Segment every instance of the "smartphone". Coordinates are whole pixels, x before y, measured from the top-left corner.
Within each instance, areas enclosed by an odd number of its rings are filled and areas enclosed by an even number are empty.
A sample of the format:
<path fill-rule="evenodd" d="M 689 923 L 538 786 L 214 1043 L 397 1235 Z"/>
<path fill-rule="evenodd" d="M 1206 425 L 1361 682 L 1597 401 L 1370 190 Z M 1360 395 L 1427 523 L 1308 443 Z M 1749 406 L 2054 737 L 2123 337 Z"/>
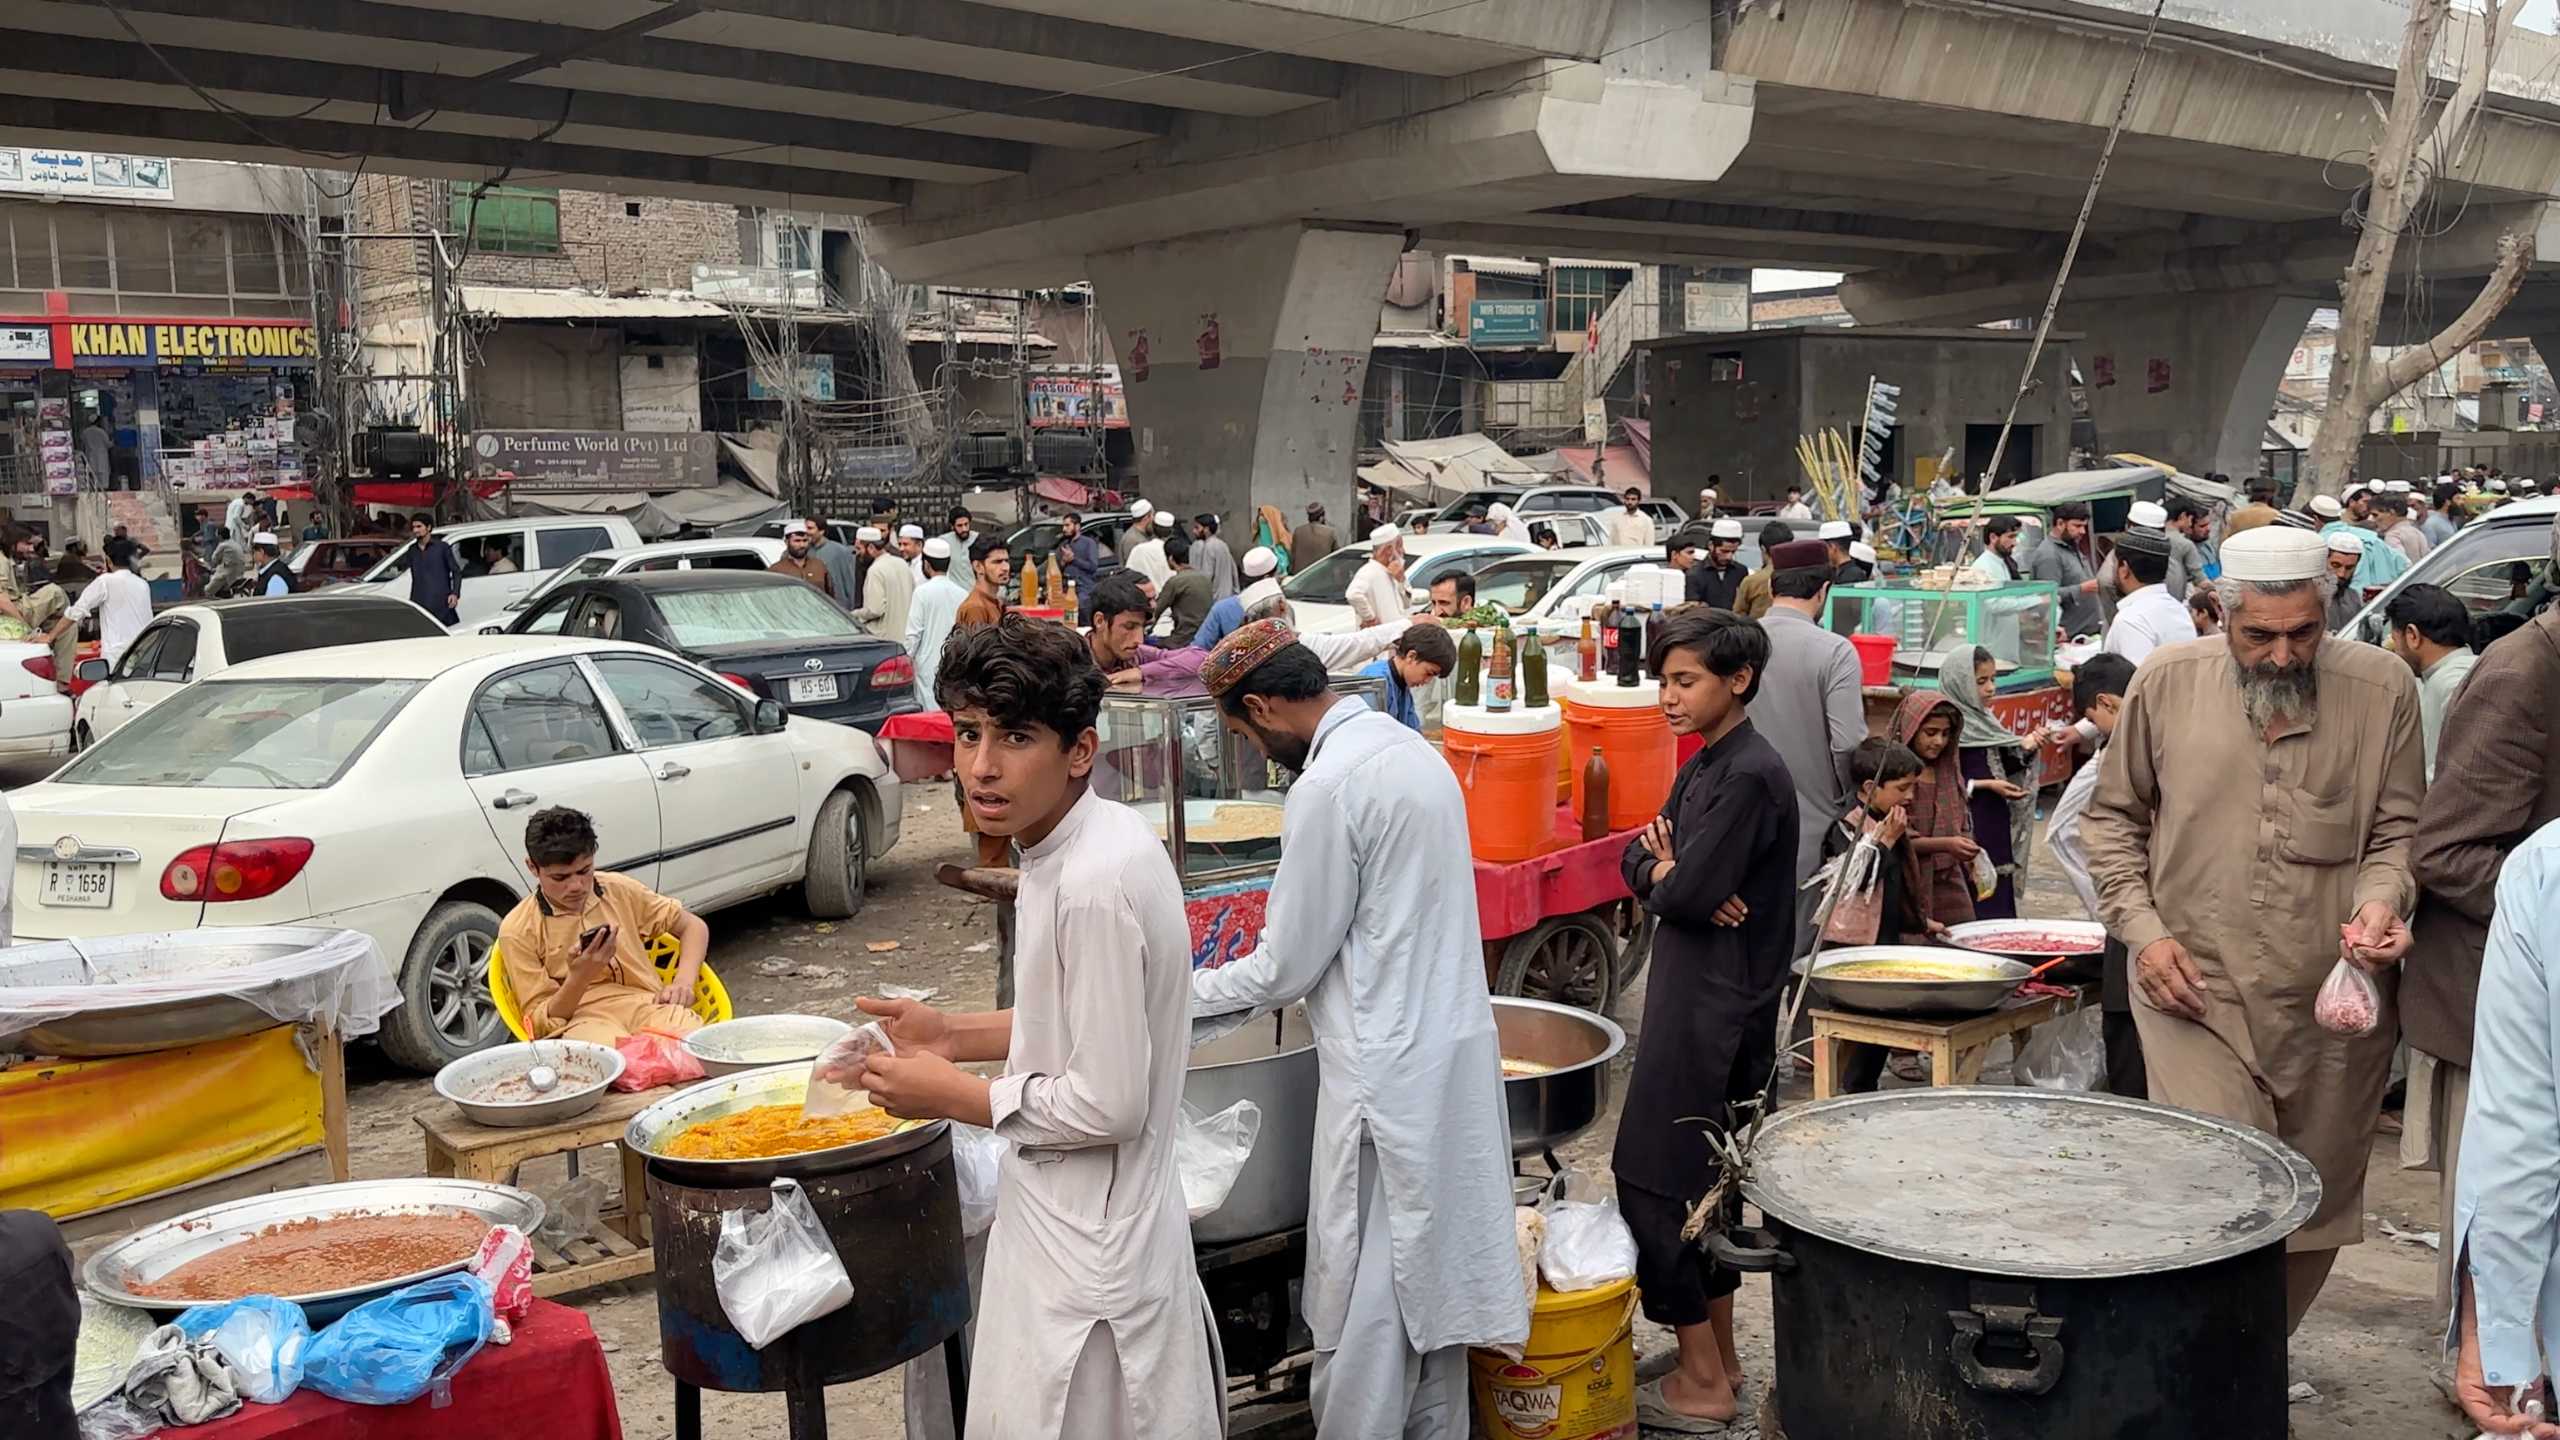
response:
<path fill-rule="evenodd" d="M 581 934 L 579 938 L 579 947 L 582 951 L 592 945 L 598 936 L 609 932 L 613 928 L 609 923 L 585 930 Z"/>

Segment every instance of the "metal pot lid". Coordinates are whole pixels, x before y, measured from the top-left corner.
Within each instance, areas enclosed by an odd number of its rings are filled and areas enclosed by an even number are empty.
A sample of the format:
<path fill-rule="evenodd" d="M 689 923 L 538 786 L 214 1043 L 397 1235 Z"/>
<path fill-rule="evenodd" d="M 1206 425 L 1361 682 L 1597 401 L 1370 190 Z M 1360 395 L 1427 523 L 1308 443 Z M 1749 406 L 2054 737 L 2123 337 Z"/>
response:
<path fill-rule="evenodd" d="M 2202 1114 L 2107 1095 L 2002 1087 L 1903 1090 L 1839 1098 L 1779 1112 L 1760 1133 L 1743 1193 L 1768 1216 L 1809 1235 L 1889 1258 L 1983 1274 L 2027 1278 L 2103 1278 L 2189 1269 L 2281 1242 L 2309 1219 L 2320 1203 L 2322 1185 L 2310 1161 L 2267 1134 Z"/>

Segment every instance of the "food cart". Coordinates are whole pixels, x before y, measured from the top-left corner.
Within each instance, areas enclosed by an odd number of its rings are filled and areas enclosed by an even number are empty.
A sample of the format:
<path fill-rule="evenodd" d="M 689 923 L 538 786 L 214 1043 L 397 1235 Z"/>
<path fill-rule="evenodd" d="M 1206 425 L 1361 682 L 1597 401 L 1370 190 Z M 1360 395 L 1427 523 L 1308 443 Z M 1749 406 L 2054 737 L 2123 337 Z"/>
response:
<path fill-rule="evenodd" d="M 1880 681 L 1871 671 L 1862 692 L 1871 732 L 1887 734 L 1894 712 L 1911 690 L 1937 690 L 1939 666 L 1949 652 L 1971 644 L 1990 649 L 1998 666 L 1997 688 L 1987 700 L 1993 715 L 2041 755 L 2041 784 L 2061 784 L 2071 773 L 2071 753 L 2044 738 L 2049 723 L 2071 723 L 2070 694 L 2056 666 L 2058 588 L 2049 582 L 2025 581 L 1974 588 L 1926 586 L 1906 579 L 1830 588 L 1823 619 L 1828 628 L 1855 641 L 1862 635 L 1892 640 L 1889 673 Z M 1962 582 L 1969 572 L 1960 570 L 1928 577 Z"/>

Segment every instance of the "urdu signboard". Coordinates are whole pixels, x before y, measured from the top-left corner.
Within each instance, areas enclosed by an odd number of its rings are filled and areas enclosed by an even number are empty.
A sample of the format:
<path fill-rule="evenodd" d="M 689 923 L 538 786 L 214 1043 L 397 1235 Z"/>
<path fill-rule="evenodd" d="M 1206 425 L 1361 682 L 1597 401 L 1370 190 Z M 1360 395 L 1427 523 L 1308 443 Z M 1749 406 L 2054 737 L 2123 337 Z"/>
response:
<path fill-rule="evenodd" d="M 716 436 L 701 432 L 510 430 L 475 432 L 469 445 L 469 472 L 474 478 L 503 480 L 511 491 L 524 494 L 608 493 L 712 488 L 717 482 Z"/>

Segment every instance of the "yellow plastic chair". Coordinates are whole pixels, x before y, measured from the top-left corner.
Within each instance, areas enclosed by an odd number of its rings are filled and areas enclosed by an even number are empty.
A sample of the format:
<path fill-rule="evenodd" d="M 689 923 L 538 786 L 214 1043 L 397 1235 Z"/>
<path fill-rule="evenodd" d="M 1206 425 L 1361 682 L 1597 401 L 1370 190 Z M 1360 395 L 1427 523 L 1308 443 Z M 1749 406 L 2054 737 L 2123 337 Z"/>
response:
<path fill-rule="evenodd" d="M 487 955 L 486 980 L 493 1004 L 513 1037 L 519 1041 L 530 1039 L 501 961 L 500 947 L 493 942 Z M 734 1017 L 730 996 L 707 961 L 698 972 L 691 1009 L 707 1023 L 718 1023 Z M 660 935 L 651 941 L 644 952 L 662 978 L 672 980 L 680 958 L 679 944 L 672 935 Z"/>

